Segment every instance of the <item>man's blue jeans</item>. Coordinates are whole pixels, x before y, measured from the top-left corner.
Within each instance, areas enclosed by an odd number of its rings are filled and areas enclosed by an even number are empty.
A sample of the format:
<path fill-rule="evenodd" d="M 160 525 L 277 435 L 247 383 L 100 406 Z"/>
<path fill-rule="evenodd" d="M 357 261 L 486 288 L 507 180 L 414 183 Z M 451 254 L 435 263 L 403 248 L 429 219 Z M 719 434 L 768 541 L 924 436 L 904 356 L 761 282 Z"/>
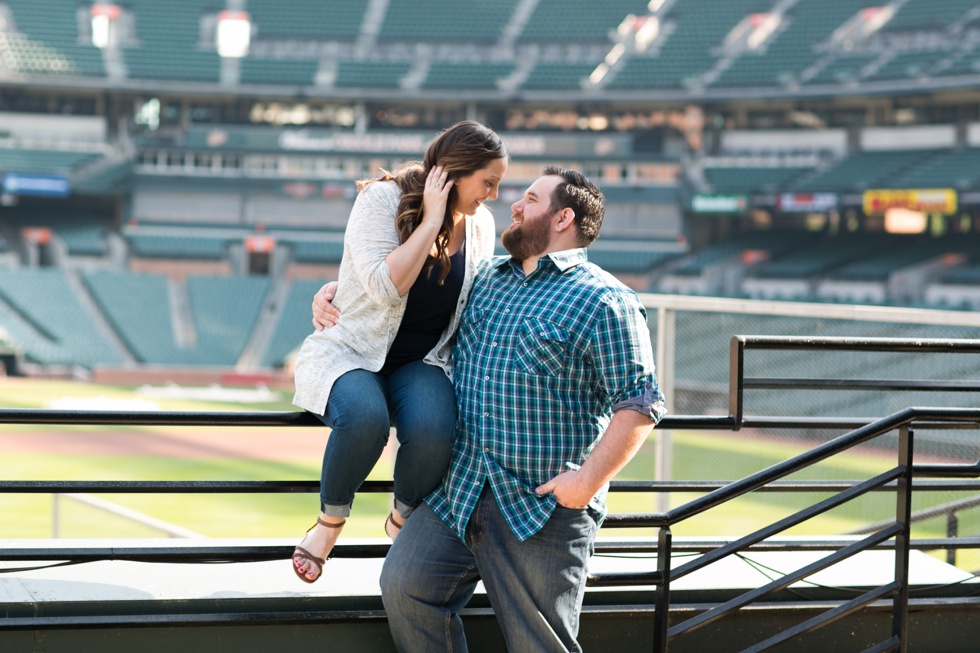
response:
<path fill-rule="evenodd" d="M 489 488 L 485 487 L 470 521 L 464 543 L 423 503 L 412 515 L 393 544 L 384 563 L 381 578 L 383 601 L 398 652 L 444 651 L 458 653 L 468 651 L 459 612 L 470 601 L 478 581 L 482 579 L 510 652 L 582 651 L 576 640 L 585 588 L 588 558 L 592 554 L 597 524 L 588 511 L 558 507 L 543 529 L 522 543 L 512 534 Z"/>
<path fill-rule="evenodd" d="M 418 360 L 398 368 L 386 376 L 364 370 L 353 370 L 341 376 L 332 387 L 325 416 L 318 416 L 332 430 L 325 449 L 322 468 L 320 497 L 323 514 L 347 517 L 356 492 L 378 461 L 388 440 L 391 426 L 395 427 L 399 444 L 394 471 L 395 506 L 405 519 L 440 482 L 447 468 L 455 437 L 456 406 L 453 384 L 442 370 Z"/>

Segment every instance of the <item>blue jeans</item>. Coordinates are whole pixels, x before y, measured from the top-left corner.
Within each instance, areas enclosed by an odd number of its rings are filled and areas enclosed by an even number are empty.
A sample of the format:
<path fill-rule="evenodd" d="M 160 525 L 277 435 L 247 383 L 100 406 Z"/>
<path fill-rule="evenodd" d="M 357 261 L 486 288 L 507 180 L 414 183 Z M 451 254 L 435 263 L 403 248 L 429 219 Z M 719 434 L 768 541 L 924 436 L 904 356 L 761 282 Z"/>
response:
<path fill-rule="evenodd" d="M 323 458 L 320 491 L 321 510 L 325 515 L 348 517 L 356 492 L 378 461 L 388 440 L 391 426 L 395 427 L 399 444 L 394 471 L 395 507 L 405 519 L 438 484 L 447 469 L 455 437 L 456 408 L 453 384 L 440 368 L 418 361 L 401 366 L 386 376 L 364 370 L 353 370 L 342 375 L 331 388 L 326 415 L 318 417 L 331 428 Z"/>
<path fill-rule="evenodd" d="M 464 543 L 423 503 L 400 532 L 386 558 L 381 575 L 382 597 L 397 650 L 401 652 L 444 651 L 458 653 L 468 651 L 459 612 L 470 600 L 478 581 L 482 579 L 510 652 L 582 651 L 576 639 L 587 574 L 586 564 L 593 551 L 597 524 L 588 511 L 558 507 L 543 529 L 522 543 L 510 530 L 487 485 L 469 522 Z"/>

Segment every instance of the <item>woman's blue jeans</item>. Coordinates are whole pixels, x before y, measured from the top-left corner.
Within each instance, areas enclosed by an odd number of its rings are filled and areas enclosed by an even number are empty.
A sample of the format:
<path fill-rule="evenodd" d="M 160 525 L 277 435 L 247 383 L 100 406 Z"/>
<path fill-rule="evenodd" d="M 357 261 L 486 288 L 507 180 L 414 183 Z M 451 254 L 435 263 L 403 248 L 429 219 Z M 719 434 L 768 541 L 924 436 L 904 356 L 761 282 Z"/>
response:
<path fill-rule="evenodd" d="M 395 508 L 405 519 L 440 482 L 448 466 L 455 437 L 456 408 L 453 384 L 442 370 L 418 360 L 398 368 L 386 376 L 364 370 L 353 370 L 342 375 L 331 388 L 326 415 L 318 417 L 331 428 L 323 458 L 320 492 L 321 509 L 324 514 L 340 517 L 348 516 L 356 492 L 378 461 L 389 438 L 390 427 L 394 426 L 399 444 L 394 469 Z"/>

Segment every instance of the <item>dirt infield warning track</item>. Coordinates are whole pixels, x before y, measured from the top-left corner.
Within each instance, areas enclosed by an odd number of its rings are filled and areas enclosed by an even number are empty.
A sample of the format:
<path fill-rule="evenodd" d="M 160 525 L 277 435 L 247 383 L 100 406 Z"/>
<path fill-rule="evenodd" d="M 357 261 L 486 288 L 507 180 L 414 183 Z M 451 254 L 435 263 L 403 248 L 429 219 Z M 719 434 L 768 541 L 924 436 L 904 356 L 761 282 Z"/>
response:
<path fill-rule="evenodd" d="M 39 430 L 26 430 L 15 427 L 0 427 L 0 455 L 7 453 L 49 453 L 65 455 L 109 455 L 184 458 L 243 458 L 261 460 L 321 460 L 328 430 L 324 428 L 212 427 L 174 427 L 125 430 L 118 427 L 104 430 L 72 429 L 55 425 Z"/>

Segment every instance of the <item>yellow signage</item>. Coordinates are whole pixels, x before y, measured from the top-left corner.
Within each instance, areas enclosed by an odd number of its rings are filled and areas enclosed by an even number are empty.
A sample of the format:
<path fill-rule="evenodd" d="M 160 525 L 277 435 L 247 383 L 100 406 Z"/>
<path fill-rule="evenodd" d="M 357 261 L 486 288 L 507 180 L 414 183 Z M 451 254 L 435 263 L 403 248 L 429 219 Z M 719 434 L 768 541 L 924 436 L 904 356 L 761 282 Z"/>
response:
<path fill-rule="evenodd" d="M 868 215 L 883 214 L 889 209 L 898 208 L 907 209 L 924 213 L 940 213 L 946 215 L 954 215 L 957 211 L 957 192 L 953 189 L 874 189 L 863 192 L 863 205 L 864 213 Z"/>

